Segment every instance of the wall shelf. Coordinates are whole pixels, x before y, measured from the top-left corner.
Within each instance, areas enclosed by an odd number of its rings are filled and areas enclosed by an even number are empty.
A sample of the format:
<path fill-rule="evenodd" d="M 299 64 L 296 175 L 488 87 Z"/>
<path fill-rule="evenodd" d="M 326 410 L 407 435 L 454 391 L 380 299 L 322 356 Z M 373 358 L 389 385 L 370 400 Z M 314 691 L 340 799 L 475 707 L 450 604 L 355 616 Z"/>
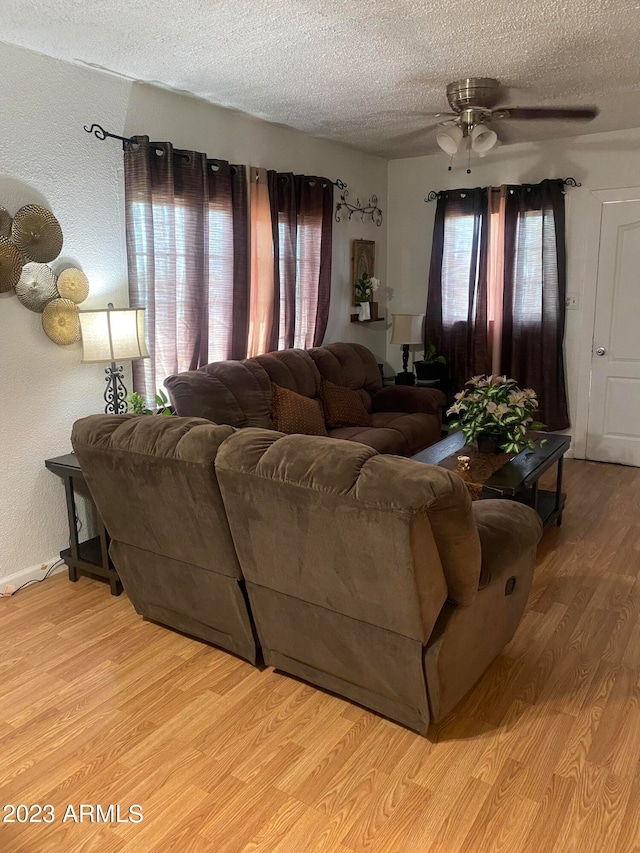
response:
<path fill-rule="evenodd" d="M 353 323 L 358 323 L 363 325 L 365 324 L 385 322 L 387 318 L 381 317 L 374 319 L 360 320 L 358 314 L 350 314 L 350 321 Z"/>

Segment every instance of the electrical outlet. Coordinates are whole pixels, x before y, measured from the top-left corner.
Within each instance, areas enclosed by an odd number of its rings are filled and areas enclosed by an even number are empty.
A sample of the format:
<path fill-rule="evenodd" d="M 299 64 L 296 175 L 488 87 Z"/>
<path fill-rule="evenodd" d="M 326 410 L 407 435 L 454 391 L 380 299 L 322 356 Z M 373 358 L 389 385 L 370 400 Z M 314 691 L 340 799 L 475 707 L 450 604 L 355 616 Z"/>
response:
<path fill-rule="evenodd" d="M 580 295 L 576 293 L 567 293 L 565 297 L 565 308 L 569 310 L 579 309 L 580 305 Z"/>

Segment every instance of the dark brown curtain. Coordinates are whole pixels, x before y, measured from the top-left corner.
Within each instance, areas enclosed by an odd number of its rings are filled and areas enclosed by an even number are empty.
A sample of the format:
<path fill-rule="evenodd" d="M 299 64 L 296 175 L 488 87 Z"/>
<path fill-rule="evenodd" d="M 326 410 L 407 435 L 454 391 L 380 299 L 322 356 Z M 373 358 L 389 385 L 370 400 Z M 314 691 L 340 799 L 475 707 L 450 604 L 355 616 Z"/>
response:
<path fill-rule="evenodd" d="M 146 330 L 151 358 L 133 362 L 134 388 L 150 401 L 168 374 L 196 368 L 218 358 L 242 358 L 246 353 L 248 314 L 248 247 L 246 173 L 244 166 L 232 166 L 224 161 L 209 160 L 200 152 L 175 150 L 170 143 L 150 143 L 148 137 L 139 136 L 126 147 L 124 156 L 127 241 L 130 305 L 146 308 Z"/>
<path fill-rule="evenodd" d="M 425 324 L 425 338 L 427 343 L 433 343 L 439 352 L 445 356 L 453 382 L 454 390 L 459 390 L 472 375 L 489 372 L 490 366 L 487 337 L 487 283 L 488 193 L 486 187 L 443 192 L 438 197 L 434 227 Z"/>
<path fill-rule="evenodd" d="M 146 308 L 147 337 L 151 359 L 134 361 L 134 388 L 150 402 L 168 375 L 218 360 L 246 358 L 252 305 L 260 295 L 263 277 L 254 271 L 252 283 L 250 222 L 263 214 L 255 204 L 250 216 L 247 167 L 209 158 L 200 152 L 175 150 L 170 143 L 150 143 L 148 136 L 138 136 L 126 148 L 124 157 L 127 240 L 130 305 Z M 308 347 L 322 343 L 328 319 L 331 284 L 333 185 L 328 179 L 254 170 L 267 178 L 268 202 L 264 207 L 272 240 L 273 281 L 263 283 L 273 290 L 273 323 L 260 318 L 266 348 Z"/>
<path fill-rule="evenodd" d="M 562 180 L 546 180 L 536 185 L 508 186 L 506 194 L 504 248 L 504 281 L 502 347 L 502 371 L 516 379 L 521 387 L 532 387 L 538 394 L 540 405 L 539 418 L 551 430 L 560 430 L 569 427 L 565 381 L 563 346 L 565 322 L 566 266 L 565 239 L 565 206 Z"/>
<path fill-rule="evenodd" d="M 269 172 L 272 218 L 277 224 L 278 239 L 274 242 L 276 249 L 274 253 L 277 270 L 274 279 L 274 327 L 272 331 L 272 348 L 319 346 L 323 342 L 329 314 L 331 282 L 333 203 L 333 183 L 326 178 Z"/>

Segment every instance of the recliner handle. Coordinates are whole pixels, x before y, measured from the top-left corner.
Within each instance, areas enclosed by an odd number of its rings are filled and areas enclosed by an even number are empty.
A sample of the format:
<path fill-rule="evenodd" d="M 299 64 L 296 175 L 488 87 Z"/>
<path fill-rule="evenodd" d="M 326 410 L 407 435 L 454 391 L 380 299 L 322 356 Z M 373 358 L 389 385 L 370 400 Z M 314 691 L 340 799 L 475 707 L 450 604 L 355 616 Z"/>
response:
<path fill-rule="evenodd" d="M 512 594 L 515 588 L 516 584 L 516 577 L 512 576 L 506 581 L 505 588 L 505 596 L 508 596 Z"/>

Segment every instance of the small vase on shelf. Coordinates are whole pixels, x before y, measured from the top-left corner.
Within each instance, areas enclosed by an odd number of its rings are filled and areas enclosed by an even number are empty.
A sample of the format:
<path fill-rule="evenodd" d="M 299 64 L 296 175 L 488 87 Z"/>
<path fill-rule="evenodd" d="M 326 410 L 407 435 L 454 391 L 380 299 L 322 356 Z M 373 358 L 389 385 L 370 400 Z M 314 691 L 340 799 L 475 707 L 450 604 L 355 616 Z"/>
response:
<path fill-rule="evenodd" d="M 371 320 L 371 306 L 369 302 L 361 302 L 359 306 L 359 320 L 362 321 Z"/>

